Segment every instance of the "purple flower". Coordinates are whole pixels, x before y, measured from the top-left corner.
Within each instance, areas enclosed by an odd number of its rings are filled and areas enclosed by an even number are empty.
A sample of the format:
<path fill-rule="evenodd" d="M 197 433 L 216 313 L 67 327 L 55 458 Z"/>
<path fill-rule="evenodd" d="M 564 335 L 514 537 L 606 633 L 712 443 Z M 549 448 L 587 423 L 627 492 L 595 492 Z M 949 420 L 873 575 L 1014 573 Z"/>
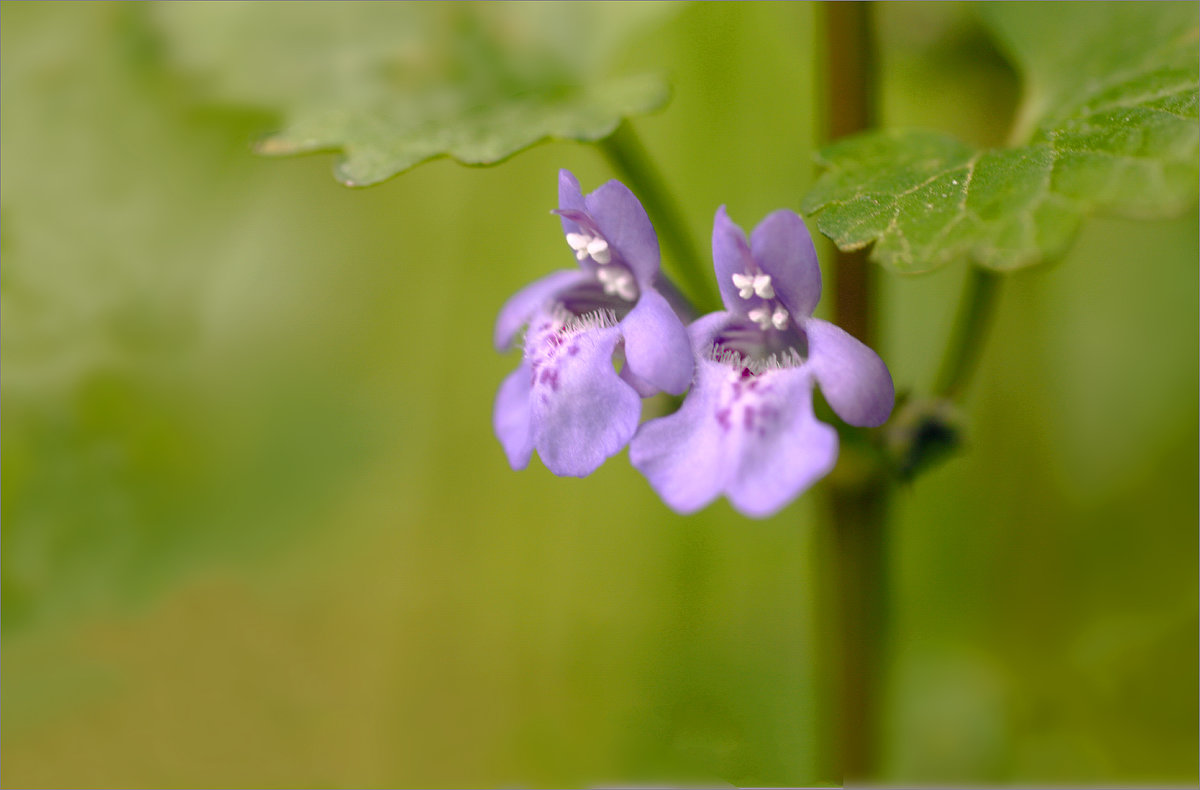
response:
<path fill-rule="evenodd" d="M 801 217 L 785 209 L 770 214 L 755 228 L 749 241 L 721 206 L 716 215 L 713 236 L 715 269 L 726 310 L 703 316 L 688 327 L 697 363 L 691 389 L 677 413 L 645 423 L 630 445 L 630 460 L 670 507 L 684 514 L 700 509 L 723 493 L 741 513 L 759 518 L 773 514 L 834 468 L 838 450 L 837 431 L 815 418 L 812 403 L 814 385 L 819 385 L 830 406 L 844 421 L 857 426 L 879 426 L 889 417 L 894 401 L 893 383 L 885 365 L 874 352 L 835 325 L 810 316 L 820 297 L 821 279 L 813 244 Z"/>
<path fill-rule="evenodd" d="M 497 349 L 507 350 L 521 326 L 526 326 L 523 362 L 501 385 L 494 405 L 493 426 L 513 469 L 525 468 L 535 447 L 547 469 L 559 476 L 586 476 L 627 444 L 638 427 L 642 397 L 661 390 L 681 394 L 692 378 L 693 362 L 686 328 L 664 297 L 654 288 L 659 266 L 658 239 L 641 204 L 623 184 L 612 180 L 585 197 L 573 174 L 563 169 L 559 175 L 559 214 L 568 244 L 574 253 L 580 268 L 552 274 L 520 290 L 501 309 L 494 332 Z M 614 368 L 614 355 L 625 360 L 619 375 Z"/>

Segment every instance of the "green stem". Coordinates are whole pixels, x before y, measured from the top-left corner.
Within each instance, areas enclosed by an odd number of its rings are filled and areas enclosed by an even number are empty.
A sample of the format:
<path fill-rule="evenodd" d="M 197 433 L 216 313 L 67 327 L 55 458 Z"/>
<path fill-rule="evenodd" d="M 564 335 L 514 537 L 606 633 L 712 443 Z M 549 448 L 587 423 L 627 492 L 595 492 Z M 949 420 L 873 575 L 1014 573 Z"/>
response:
<path fill-rule="evenodd" d="M 943 358 L 934 389 L 935 395 L 952 400 L 960 398 L 965 390 L 981 356 L 984 342 L 998 299 L 1002 277 L 995 273 L 976 266 L 969 266 L 955 322 Z"/>
<path fill-rule="evenodd" d="M 944 353 L 933 390 L 936 395 L 949 400 L 955 400 L 962 397 L 978 364 L 999 296 L 1003 276 L 977 266 L 969 265 L 954 325 Z M 1007 141 L 1007 146 L 1017 146 L 1026 141 L 1031 133 L 1032 115 L 1027 111 L 1035 104 L 1025 101 L 1022 110 L 1014 120 Z"/>
<path fill-rule="evenodd" d="M 721 309 L 721 301 L 713 279 L 711 265 L 706 265 L 686 228 L 682 215 L 654 164 L 628 121 L 623 121 L 614 132 L 599 143 L 600 149 L 621 178 L 628 183 L 646 208 L 660 237 L 670 252 L 669 262 L 682 290 L 701 314 Z"/>
<path fill-rule="evenodd" d="M 880 765 L 884 670 L 887 661 L 888 595 L 886 540 L 889 491 L 889 480 L 877 470 L 856 481 L 829 485 L 827 532 L 820 539 L 826 552 L 818 576 L 818 601 L 837 624 L 824 632 L 829 642 L 821 656 L 823 676 L 834 689 L 821 723 L 829 727 L 835 741 L 826 747 L 844 784 L 876 780 Z M 823 2 L 827 74 L 827 140 L 872 128 L 876 123 L 873 11 L 870 3 L 854 2 Z M 864 252 L 838 252 L 834 260 L 834 321 L 865 344 L 874 346 L 877 322 L 876 271 Z"/>

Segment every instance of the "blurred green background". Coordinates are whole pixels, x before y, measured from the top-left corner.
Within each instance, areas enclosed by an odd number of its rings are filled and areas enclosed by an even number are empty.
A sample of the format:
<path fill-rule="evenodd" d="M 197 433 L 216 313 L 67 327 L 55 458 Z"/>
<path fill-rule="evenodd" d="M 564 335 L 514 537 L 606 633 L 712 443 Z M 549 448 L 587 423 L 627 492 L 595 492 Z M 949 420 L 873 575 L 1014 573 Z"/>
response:
<path fill-rule="evenodd" d="M 5 786 L 572 785 L 638 781 L 789 785 L 822 781 L 813 601 L 817 491 L 766 522 L 747 521 L 722 502 L 689 519 L 668 512 L 621 455 L 584 481 L 510 470 L 490 427 L 493 392 L 516 359 L 491 349 L 492 321 L 505 299 L 525 282 L 572 263 L 555 218 L 557 168 L 573 169 L 588 191 L 614 175 L 593 147 L 545 143 L 491 169 L 437 160 L 374 188 L 350 191 L 329 176 L 334 156 L 261 159 L 250 146 L 280 124 L 275 109 L 228 90 L 189 57 L 210 33 L 152 5 L 2 5 L 2 185 L 3 605 L 2 740 Z M 894 642 L 889 671 L 885 781 L 1185 783 L 1197 781 L 1198 332 L 1197 217 L 1166 221 L 1089 220 L 1068 259 L 1010 279 L 966 411 L 969 450 L 898 493 L 892 540 Z M 615 72 L 665 71 L 674 89 L 666 110 L 635 122 L 704 248 L 718 204 L 747 228 L 776 207 L 795 207 L 815 176 L 811 156 L 821 124 L 819 10 L 809 4 L 678 4 L 643 13 L 614 63 Z M 885 123 L 937 127 L 980 145 L 1003 141 L 1020 91 L 1015 76 L 982 33 L 969 5 L 894 4 L 878 7 Z M 900 390 L 928 391 L 964 272 L 954 266 L 928 276 L 886 279 L 881 349 Z M 264 51 L 284 59 L 352 58 L 358 30 L 386 31 L 386 13 L 351 4 L 313 6 Z"/>

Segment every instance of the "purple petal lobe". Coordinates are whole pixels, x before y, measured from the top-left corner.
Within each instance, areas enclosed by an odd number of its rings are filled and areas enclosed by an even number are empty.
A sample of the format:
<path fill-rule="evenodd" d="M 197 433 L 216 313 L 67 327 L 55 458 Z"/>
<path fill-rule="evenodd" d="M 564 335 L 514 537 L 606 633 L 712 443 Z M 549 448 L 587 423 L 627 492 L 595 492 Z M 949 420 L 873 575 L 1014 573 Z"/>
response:
<path fill-rule="evenodd" d="M 559 171 L 558 196 L 558 210 L 586 211 L 585 202 L 579 182 L 570 171 L 563 169 Z M 562 223 L 564 233 L 578 232 L 575 222 L 564 217 Z"/>
<path fill-rule="evenodd" d="M 630 461 L 645 477 L 667 505 L 678 512 L 685 514 L 701 509 L 721 494 L 732 470 L 731 459 L 724 456 L 728 435 L 716 418 L 722 382 L 727 370 L 713 361 L 702 360 L 697 363 L 696 380 L 679 410 L 673 414 L 650 421 L 641 426 L 630 445 Z"/>
<path fill-rule="evenodd" d="M 635 307 L 619 324 L 625 340 L 625 353 L 628 366 L 637 377 L 660 389 L 675 395 L 681 394 L 691 381 L 693 370 L 693 357 L 687 331 L 664 297 L 652 289 L 643 291 Z"/>
<path fill-rule="evenodd" d="M 619 378 L 611 363 L 614 349 L 621 336 L 618 326 L 559 335 L 554 348 L 536 349 L 532 352 L 541 356 L 534 378 L 530 400 L 534 444 L 543 462 L 550 471 L 559 476 L 586 476 L 626 445 L 636 430 L 641 410 L 641 399 L 631 386 Z"/>
<path fill-rule="evenodd" d="M 821 275 L 812 239 L 802 219 L 794 212 L 784 209 L 770 213 L 751 233 L 750 244 L 752 257 L 763 272 L 771 276 L 773 289 L 777 297 L 794 317 L 805 317 L 811 315 L 821 296 Z"/>
<path fill-rule="evenodd" d="M 529 462 L 533 448 L 533 437 L 530 420 L 531 370 L 524 362 L 504 380 L 497 394 L 494 406 L 493 421 L 494 430 L 504 449 L 513 470 L 523 470 Z"/>
<path fill-rule="evenodd" d="M 761 301 L 755 297 L 750 300 L 742 299 L 739 295 L 739 288 L 734 285 L 733 276 L 755 271 L 750 248 L 746 240 L 743 230 L 729 219 L 725 207 L 721 206 L 717 211 L 715 216 L 712 242 L 715 273 L 724 303 L 729 310 L 744 315 L 748 309 L 754 307 Z"/>
<path fill-rule="evenodd" d="M 647 290 L 652 287 L 659 268 L 660 257 L 657 237 L 649 218 L 641 204 L 629 189 L 618 181 L 613 180 L 606 183 L 585 197 L 586 208 L 610 246 L 633 273 L 640 289 Z"/>
<path fill-rule="evenodd" d="M 807 336 L 809 357 L 807 367 L 812 370 L 825 398 L 836 413 L 850 425 L 872 427 L 883 424 L 889 416 L 894 404 L 894 387 L 888 368 L 876 353 L 848 333 L 833 324 L 817 319 L 809 319 L 804 322 L 803 329 Z"/>
<path fill-rule="evenodd" d="M 837 458 L 837 432 L 818 422 L 812 414 L 810 376 L 803 368 L 775 369 L 751 378 L 726 365 L 701 359 L 694 385 L 678 413 L 645 423 L 630 444 L 630 459 L 669 506 L 682 513 L 694 512 L 724 492 L 739 511 L 752 517 L 765 517 L 777 511 L 831 470 Z"/>
<path fill-rule="evenodd" d="M 586 274 L 578 270 L 562 270 L 535 281 L 519 291 L 506 302 L 498 316 L 494 332 L 494 342 L 497 350 L 504 351 L 510 346 L 514 337 L 521 327 L 529 320 L 533 313 L 543 307 L 559 293 L 588 278 Z"/>
<path fill-rule="evenodd" d="M 586 211 L 578 209 L 555 209 L 551 213 L 558 215 L 562 219 L 565 233 L 580 233 L 591 236 L 602 235 L 598 226 L 592 218 Z"/>
<path fill-rule="evenodd" d="M 640 397 L 645 398 L 652 396 L 660 392 L 661 389 L 634 374 L 627 363 L 622 365 L 619 374 L 620 378 L 634 388 Z"/>
<path fill-rule="evenodd" d="M 745 515 L 760 518 L 772 515 L 793 500 L 832 470 L 838 456 L 838 439 L 835 429 L 816 420 L 812 410 L 812 381 L 801 369 L 785 369 L 765 374 L 760 380 L 779 391 L 765 393 L 758 405 L 747 404 L 742 411 L 743 439 L 737 473 L 727 486 L 727 495 L 733 506 Z M 756 409 L 747 416 L 750 408 Z"/>
<path fill-rule="evenodd" d="M 716 338 L 732 322 L 738 320 L 738 314 L 726 311 L 711 312 L 694 321 L 688 327 L 689 337 L 696 357 L 705 357 L 711 349 Z"/>

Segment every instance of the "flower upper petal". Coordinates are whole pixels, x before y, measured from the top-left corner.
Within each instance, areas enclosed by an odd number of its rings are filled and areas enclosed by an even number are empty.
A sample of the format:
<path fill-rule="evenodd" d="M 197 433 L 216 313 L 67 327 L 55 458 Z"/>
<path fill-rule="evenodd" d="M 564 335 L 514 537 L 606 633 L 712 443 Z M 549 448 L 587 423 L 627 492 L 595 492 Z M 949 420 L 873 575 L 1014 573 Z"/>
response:
<path fill-rule="evenodd" d="M 493 421 L 494 430 L 504 449 L 513 470 L 525 469 L 529 462 L 533 448 L 533 438 L 530 419 L 531 370 L 527 364 L 522 363 L 519 367 L 506 377 L 497 394 L 494 406 Z"/>
<path fill-rule="evenodd" d="M 579 182 L 570 171 L 563 169 L 559 171 L 558 196 L 558 210 L 586 211 L 585 202 Z M 574 221 L 563 217 L 562 222 L 564 233 L 578 232 L 578 226 Z"/>
<path fill-rule="evenodd" d="M 687 331 L 664 297 L 653 289 L 642 291 L 635 308 L 621 321 L 620 327 L 625 340 L 625 357 L 631 372 L 659 389 L 675 395 L 681 394 L 691 381 L 693 370 L 693 357 Z"/>
<path fill-rule="evenodd" d="M 696 380 L 680 408 L 673 414 L 643 423 L 630 445 L 630 461 L 647 479 L 666 504 L 677 512 L 685 514 L 701 509 L 715 499 L 723 490 L 732 470 L 726 451 L 727 436 L 714 416 L 716 411 L 725 369 L 711 360 L 697 359 Z"/>
<path fill-rule="evenodd" d="M 781 209 L 770 214 L 759 223 L 751 234 L 750 248 L 753 259 L 761 270 L 771 276 L 771 284 L 777 297 L 794 317 L 810 316 L 819 301 L 821 293 L 821 275 L 812 239 L 801 217 L 791 210 Z"/>
<path fill-rule="evenodd" d="M 837 326 L 819 319 L 811 318 L 805 321 L 803 327 L 808 343 L 808 363 L 828 403 L 841 418 L 851 425 L 871 427 L 883 424 L 889 416 L 894 404 L 894 385 L 886 365 L 874 351 Z"/>
<path fill-rule="evenodd" d="M 747 310 L 758 305 L 762 301 L 755 296 L 745 300 L 739 296 L 739 289 L 734 283 L 734 275 L 741 276 L 754 270 L 753 258 L 743 230 L 728 217 L 725 206 L 720 206 L 715 215 L 712 243 L 715 272 L 722 298 L 728 310 L 745 315 Z"/>
<path fill-rule="evenodd" d="M 835 429 L 817 420 L 812 409 L 812 382 L 809 373 L 801 367 L 768 372 L 763 378 L 779 391 L 764 395 L 762 409 L 778 409 L 774 415 L 769 412 L 756 415 L 763 425 L 742 432 L 737 472 L 728 483 L 726 493 L 733 506 L 745 515 L 762 518 L 772 515 L 793 500 L 832 470 L 838 456 L 838 437 Z"/>
<path fill-rule="evenodd" d="M 621 335 L 619 327 L 614 326 L 587 330 L 566 338 L 552 359 L 534 368 L 530 402 L 534 444 L 543 462 L 550 471 L 559 476 L 586 476 L 626 445 L 636 430 L 641 410 L 641 399 L 631 386 L 619 378 L 612 365 L 612 355 Z"/>
<path fill-rule="evenodd" d="M 498 316 L 494 332 L 494 342 L 497 350 L 504 351 L 510 346 L 514 337 L 521 327 L 528 322 L 533 313 L 550 301 L 559 293 L 588 278 L 587 274 L 578 270 L 562 270 L 535 281 L 514 294 L 503 306 Z"/>
<path fill-rule="evenodd" d="M 602 185 L 584 198 L 587 211 L 609 244 L 633 274 L 640 289 L 644 291 L 651 288 L 659 270 L 660 256 L 657 236 L 646 212 L 639 201 L 627 187 L 615 179 Z"/>

